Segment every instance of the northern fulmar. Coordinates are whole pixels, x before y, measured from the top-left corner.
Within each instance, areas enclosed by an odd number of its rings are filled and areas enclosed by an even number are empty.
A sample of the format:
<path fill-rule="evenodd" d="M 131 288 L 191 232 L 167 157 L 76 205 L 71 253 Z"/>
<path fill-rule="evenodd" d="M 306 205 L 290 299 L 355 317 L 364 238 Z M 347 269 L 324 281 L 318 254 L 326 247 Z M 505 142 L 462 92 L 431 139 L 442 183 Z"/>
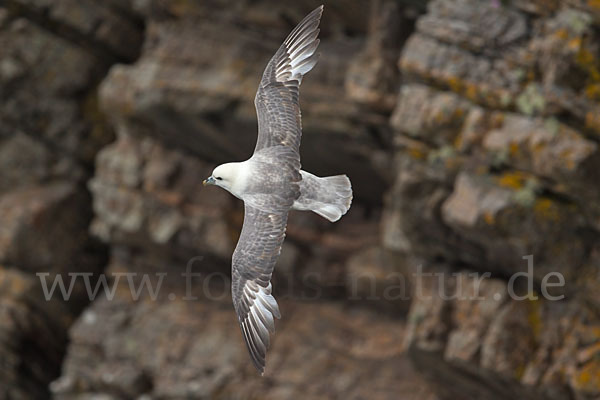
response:
<path fill-rule="evenodd" d="M 270 333 L 274 332 L 274 318 L 280 318 L 279 306 L 272 294 L 271 278 L 273 269 L 280 254 L 290 210 L 310 210 L 334 223 L 350 209 L 352 198 L 351 182 L 346 175 L 318 177 L 301 169 L 299 149 L 302 134 L 299 101 L 299 87 L 303 78 L 317 63 L 319 54 L 315 52 L 319 44 L 319 25 L 323 9 L 321 5 L 305 17 L 289 35 L 266 66 L 254 100 L 258 121 L 258 139 L 252 156 L 246 161 L 220 164 L 203 183 L 221 187 L 243 201 L 245 206 L 245 215 L 240 237 L 232 257 L 232 298 L 244 340 L 254 365 L 263 375 L 267 350 L 270 344 Z"/>

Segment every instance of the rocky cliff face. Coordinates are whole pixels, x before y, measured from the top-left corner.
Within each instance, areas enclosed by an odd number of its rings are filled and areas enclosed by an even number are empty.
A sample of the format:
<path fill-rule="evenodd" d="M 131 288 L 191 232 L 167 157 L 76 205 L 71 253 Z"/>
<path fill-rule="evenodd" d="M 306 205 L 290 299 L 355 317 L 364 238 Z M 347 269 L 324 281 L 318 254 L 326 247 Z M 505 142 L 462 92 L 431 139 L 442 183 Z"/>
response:
<path fill-rule="evenodd" d="M 439 256 L 444 265 L 431 265 L 433 272 L 464 270 L 460 275 L 444 282 L 443 292 L 453 300 L 438 298 L 437 277 L 425 279 L 433 299 L 415 298 L 410 310 L 408 344 L 411 357 L 439 388 L 441 398 L 459 398 L 468 394 L 472 398 L 597 398 L 600 394 L 595 346 L 598 340 L 598 200 L 599 158 L 597 129 L 593 122 L 598 98 L 596 10 L 593 3 L 549 4 L 538 2 L 512 2 L 506 5 L 473 1 L 430 1 L 428 13 L 417 20 L 415 32 L 406 43 L 398 63 L 404 79 L 390 124 L 395 128 L 397 175 L 387 209 L 391 216 L 385 223 L 388 239 L 385 244 L 402 253 L 419 254 L 428 262 Z M 532 277 L 536 294 L 521 302 L 506 294 L 504 280 L 518 272 L 527 271 L 526 255 L 533 255 Z M 490 271 L 496 277 L 481 287 L 482 302 L 470 301 L 474 279 L 469 273 Z M 565 285 L 547 297 L 540 294 L 548 274 L 555 272 L 564 277 Z M 562 295 L 564 301 L 548 301 Z"/>
<path fill-rule="evenodd" d="M 241 204 L 223 191 L 200 186 L 215 164 L 248 157 L 254 145 L 256 126 L 253 96 L 263 67 L 286 34 L 316 3 L 303 0 L 292 5 L 268 0 L 256 2 L 6 0 L 0 4 L 0 353 L 0 399 L 252 398 L 521 399 L 600 399 L 599 243 L 600 223 L 600 35 L 600 6 L 591 0 L 543 1 L 431 0 L 425 9 L 424 2 L 380 0 L 373 3 L 338 0 L 326 3 L 321 35 L 321 60 L 302 84 L 303 168 L 320 175 L 348 173 L 356 195 L 350 212 L 335 225 L 309 213 L 293 213 L 273 282 L 282 313 L 269 355 L 266 378 L 257 377 L 248 360 L 229 299 L 229 262 L 244 217 Z M 509 279 L 517 273 L 529 273 L 527 255 L 533 255 L 530 297 L 519 300 L 509 292 Z M 48 301 L 44 294 L 57 276 L 74 285 L 68 301 L 58 292 Z M 565 282 L 546 293 L 542 288 L 558 279 L 558 272 Z M 522 276 L 516 288 L 520 296 L 528 289 Z M 100 288 L 105 276 L 115 291 Z M 95 300 L 86 293 L 98 287 Z"/>
<path fill-rule="evenodd" d="M 96 152 L 115 139 L 113 132 L 98 106 L 97 85 L 113 63 L 130 61 L 137 57 L 142 39 L 141 20 L 124 15 L 118 8 L 94 2 L 7 2 L 0 3 L 0 151 L 0 312 L 2 322 L 0 326 L 0 397 L 14 399 L 48 398 L 48 384 L 59 374 L 68 341 L 68 328 L 88 301 L 81 285 L 74 286 L 71 301 L 46 300 L 35 272 L 53 275 L 77 271 L 97 275 L 107 262 L 107 247 L 88 233 L 92 215 L 92 199 L 86 185 L 93 172 Z"/>

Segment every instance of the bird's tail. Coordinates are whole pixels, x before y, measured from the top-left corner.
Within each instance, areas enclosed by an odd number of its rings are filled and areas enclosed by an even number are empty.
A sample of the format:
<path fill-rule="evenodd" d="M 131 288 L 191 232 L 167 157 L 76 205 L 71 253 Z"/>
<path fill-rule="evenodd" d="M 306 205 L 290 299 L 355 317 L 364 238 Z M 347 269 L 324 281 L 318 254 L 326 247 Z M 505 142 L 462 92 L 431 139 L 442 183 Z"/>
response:
<path fill-rule="evenodd" d="M 327 219 L 332 222 L 339 220 L 350 208 L 353 196 L 350 179 L 345 175 L 339 175 L 320 178 L 301 170 L 303 180 L 301 184 L 301 196 L 295 203 L 293 208 L 303 210 L 310 210 Z"/>

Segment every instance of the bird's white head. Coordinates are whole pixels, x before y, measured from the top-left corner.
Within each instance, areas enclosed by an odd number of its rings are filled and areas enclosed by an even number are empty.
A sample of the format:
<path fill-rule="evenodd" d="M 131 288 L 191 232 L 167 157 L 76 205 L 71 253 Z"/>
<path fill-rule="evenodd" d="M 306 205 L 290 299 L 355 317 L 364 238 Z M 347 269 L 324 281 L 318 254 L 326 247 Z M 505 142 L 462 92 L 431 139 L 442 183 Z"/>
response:
<path fill-rule="evenodd" d="M 203 185 L 215 185 L 224 188 L 230 192 L 235 194 L 234 191 L 237 186 L 238 180 L 240 173 L 241 163 L 227 163 L 218 166 L 213 170 L 212 175 L 203 181 Z"/>

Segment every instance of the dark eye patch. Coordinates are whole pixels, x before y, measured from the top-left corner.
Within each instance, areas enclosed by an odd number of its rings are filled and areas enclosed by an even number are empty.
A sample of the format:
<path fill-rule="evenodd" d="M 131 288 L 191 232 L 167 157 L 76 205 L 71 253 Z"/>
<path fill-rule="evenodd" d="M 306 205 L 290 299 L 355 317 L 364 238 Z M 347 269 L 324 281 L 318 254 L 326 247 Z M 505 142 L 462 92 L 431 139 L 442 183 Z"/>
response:
<path fill-rule="evenodd" d="M 217 180 L 222 180 L 222 178 L 220 177 L 216 177 Z"/>

